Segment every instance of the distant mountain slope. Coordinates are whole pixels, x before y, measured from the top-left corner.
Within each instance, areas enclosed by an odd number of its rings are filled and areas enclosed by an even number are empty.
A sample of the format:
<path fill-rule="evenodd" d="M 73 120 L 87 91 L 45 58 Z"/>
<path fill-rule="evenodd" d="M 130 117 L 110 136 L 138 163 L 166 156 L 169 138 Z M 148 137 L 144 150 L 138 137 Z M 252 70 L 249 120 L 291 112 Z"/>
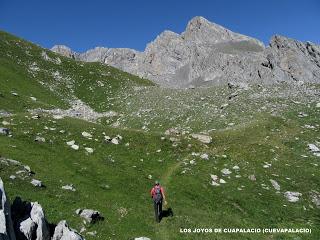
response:
<path fill-rule="evenodd" d="M 66 56 L 88 62 L 101 62 L 151 80 L 161 85 L 170 87 L 179 88 L 198 86 L 220 85 L 230 83 L 241 85 L 256 83 L 267 84 L 279 82 L 320 82 L 320 46 L 309 42 L 304 43 L 284 37 L 273 36 L 268 47 L 264 47 L 263 43 L 253 38 L 233 32 L 217 24 L 210 22 L 201 16 L 191 19 L 183 33 L 179 34 L 169 31 L 164 31 L 152 42 L 147 45 L 144 52 L 140 52 L 130 49 L 126 49 L 97 47 L 80 54 L 74 52 L 66 46 L 54 46 L 51 50 Z"/>
<path fill-rule="evenodd" d="M 57 107 L 65 108 L 69 106 L 70 102 L 78 99 L 84 101 L 97 111 L 116 110 L 113 99 L 121 97 L 119 93 L 127 87 L 138 86 L 151 86 L 155 84 L 151 82 L 124 72 L 113 67 L 98 63 L 89 63 L 77 62 L 61 56 L 4 32 L 0 32 L 0 88 L 1 94 L 0 109 L 11 110 L 23 110 L 38 107 L 48 108 Z"/>

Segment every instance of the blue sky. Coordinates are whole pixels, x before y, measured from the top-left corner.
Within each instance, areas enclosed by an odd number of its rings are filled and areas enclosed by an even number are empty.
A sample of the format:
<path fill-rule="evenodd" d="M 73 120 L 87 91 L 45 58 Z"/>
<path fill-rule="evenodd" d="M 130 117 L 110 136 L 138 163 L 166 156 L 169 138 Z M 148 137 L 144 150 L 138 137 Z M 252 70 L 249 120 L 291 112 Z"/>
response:
<path fill-rule="evenodd" d="M 0 0 L 0 29 L 17 35 L 45 47 L 49 48 L 56 44 L 64 44 L 80 52 L 96 46 L 115 47 L 126 47 L 143 50 L 146 44 L 151 41 L 160 33 L 166 29 L 181 33 L 185 28 L 188 21 L 195 16 L 203 16 L 209 20 L 224 26 L 234 31 L 254 37 L 267 43 L 272 35 L 278 34 L 304 41 L 308 40 L 320 44 L 320 0 L 307 0 L 301 1 L 291 0 L 269 0 L 265 1 L 253 0 L 199 0 L 195 1 L 187 0 L 126 0 L 92 0 L 88 1 L 84 0 Z"/>

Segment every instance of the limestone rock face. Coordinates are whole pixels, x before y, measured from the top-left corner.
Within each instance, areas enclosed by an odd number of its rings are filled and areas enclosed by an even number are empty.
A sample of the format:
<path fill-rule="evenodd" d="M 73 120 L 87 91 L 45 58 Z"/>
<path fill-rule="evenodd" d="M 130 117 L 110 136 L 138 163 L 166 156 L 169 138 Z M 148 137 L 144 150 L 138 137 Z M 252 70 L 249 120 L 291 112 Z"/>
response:
<path fill-rule="evenodd" d="M 52 240 L 82 240 L 83 238 L 76 232 L 70 228 L 69 227 L 65 220 L 63 220 L 59 222 L 55 229 L 54 234 L 52 238 Z"/>
<path fill-rule="evenodd" d="M 13 228 L 13 225 L 11 217 L 11 213 L 10 204 L 6 196 L 4 187 L 2 179 L 0 177 L 0 240 L 16 240 Z"/>
<path fill-rule="evenodd" d="M 69 227 L 65 220 L 58 222 L 60 223 L 56 226 L 53 224 L 49 225 L 45 217 L 44 211 L 39 203 L 35 202 L 30 202 L 22 201 L 21 198 L 17 197 L 11 206 L 9 202 L 6 197 L 2 180 L 0 177 L 0 240 L 17 240 L 21 239 L 26 240 L 80 240 L 85 239 L 75 231 L 70 228 Z"/>
<path fill-rule="evenodd" d="M 158 84 L 166 87 L 179 88 L 230 84 L 238 86 L 245 86 L 256 83 L 261 84 L 271 84 L 279 82 L 291 82 L 295 83 L 310 82 L 320 82 L 320 46 L 309 42 L 305 43 L 279 36 L 272 37 L 268 47 L 258 40 L 229 30 L 202 17 L 195 17 L 189 21 L 184 32 L 180 34 L 169 31 L 164 31 L 155 40 L 148 44 L 143 52 L 122 48 L 103 48 L 99 47 L 80 54 L 75 53 L 68 48 L 55 46 L 52 51 L 84 61 L 90 62 L 95 61 L 104 63 L 115 67 L 127 72 L 152 80 Z"/>
<path fill-rule="evenodd" d="M 68 47 L 64 45 L 56 45 L 51 48 L 52 51 L 58 53 L 63 56 L 75 59 L 78 59 L 78 54 L 73 51 Z"/>

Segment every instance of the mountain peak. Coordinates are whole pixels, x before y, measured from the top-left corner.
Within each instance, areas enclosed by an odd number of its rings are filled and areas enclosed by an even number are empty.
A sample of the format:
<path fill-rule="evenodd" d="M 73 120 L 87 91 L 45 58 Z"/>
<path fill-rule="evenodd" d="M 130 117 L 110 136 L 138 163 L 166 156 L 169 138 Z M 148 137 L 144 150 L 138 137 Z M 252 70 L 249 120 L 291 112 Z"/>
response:
<path fill-rule="evenodd" d="M 65 45 L 54 45 L 50 50 L 66 57 L 72 58 L 75 59 L 77 54 L 78 53 L 76 53 L 70 48 Z"/>

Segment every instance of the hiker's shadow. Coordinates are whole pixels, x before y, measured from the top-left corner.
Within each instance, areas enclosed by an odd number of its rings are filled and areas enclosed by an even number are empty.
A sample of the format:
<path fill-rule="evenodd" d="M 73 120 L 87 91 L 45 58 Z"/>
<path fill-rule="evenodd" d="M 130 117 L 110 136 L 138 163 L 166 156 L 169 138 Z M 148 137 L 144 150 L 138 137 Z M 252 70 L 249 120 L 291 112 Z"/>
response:
<path fill-rule="evenodd" d="M 172 208 L 168 208 L 168 209 L 162 211 L 161 217 L 160 221 L 162 218 L 170 217 L 173 217 L 174 214 L 173 213 Z"/>

